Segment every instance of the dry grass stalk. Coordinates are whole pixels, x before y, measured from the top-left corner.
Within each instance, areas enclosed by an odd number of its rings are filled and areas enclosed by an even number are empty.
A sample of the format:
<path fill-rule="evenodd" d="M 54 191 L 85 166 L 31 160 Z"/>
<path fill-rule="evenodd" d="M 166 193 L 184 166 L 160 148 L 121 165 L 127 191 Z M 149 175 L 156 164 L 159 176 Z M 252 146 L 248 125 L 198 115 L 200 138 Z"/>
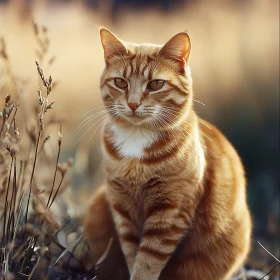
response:
<path fill-rule="evenodd" d="M 59 162 L 62 144 L 61 127 L 58 133 L 56 162 L 49 161 L 43 152 L 50 136 L 44 134 L 45 128 L 55 122 L 55 118 L 50 116 L 50 121 L 45 121 L 53 107 L 54 101 L 49 102 L 48 98 L 54 88 L 52 77 L 46 78 L 40 64 L 36 62 L 37 71 L 45 93 L 39 88 L 37 92 L 38 99 L 34 111 L 37 115 L 32 121 L 32 125 L 25 123 L 27 134 L 19 133 L 22 129 L 16 126 L 22 124 L 17 121 L 17 112 L 21 111 L 21 107 L 14 104 L 20 104 L 18 95 L 14 91 L 15 99 L 9 94 L 4 97 L 4 107 L 0 115 L 0 226 L 0 279 L 7 279 L 23 279 L 43 279 L 48 273 L 46 269 L 54 263 L 59 267 L 58 260 L 70 256 L 74 259 L 71 252 L 57 241 L 54 234 L 60 230 L 60 226 L 54 213 L 51 208 L 60 195 L 69 185 L 69 181 L 65 181 L 68 168 L 72 166 L 72 158 L 63 164 Z M 34 25 L 35 35 L 39 36 L 40 30 L 44 36 L 42 40 L 36 39 L 41 49 L 42 60 L 48 49 L 47 27 L 40 28 Z M 55 170 L 45 183 L 49 187 L 42 187 L 41 171 L 51 170 Z M 8 57 L 4 40 L 1 40 L 0 55 L 2 59 L 8 60 Z M 57 258 L 63 249 L 67 251 L 66 256 Z M 52 57 L 48 62 L 50 66 L 56 58 Z M 11 72 L 7 61 L 7 73 Z M 81 265 L 80 270 L 83 275 L 85 271 Z M 0 93 L 4 91 L 4 86 L 0 88 Z M 71 265 L 68 270 L 71 271 Z"/>

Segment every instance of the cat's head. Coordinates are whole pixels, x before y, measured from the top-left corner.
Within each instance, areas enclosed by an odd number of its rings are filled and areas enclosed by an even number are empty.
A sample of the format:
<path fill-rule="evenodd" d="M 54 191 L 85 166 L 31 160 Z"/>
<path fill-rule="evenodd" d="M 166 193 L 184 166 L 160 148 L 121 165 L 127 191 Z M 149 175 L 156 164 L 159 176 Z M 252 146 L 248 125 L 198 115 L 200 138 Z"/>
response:
<path fill-rule="evenodd" d="M 189 36 L 186 32 L 179 33 L 173 37 L 163 46 L 148 44 L 133 44 L 123 42 L 107 29 L 103 28 L 100 31 L 106 66 L 101 78 L 101 86 L 102 98 L 113 121 L 121 123 L 130 123 L 134 125 L 138 125 L 154 127 L 167 127 L 176 123 L 188 112 L 192 104 L 192 81 L 188 64 L 191 45 Z"/>

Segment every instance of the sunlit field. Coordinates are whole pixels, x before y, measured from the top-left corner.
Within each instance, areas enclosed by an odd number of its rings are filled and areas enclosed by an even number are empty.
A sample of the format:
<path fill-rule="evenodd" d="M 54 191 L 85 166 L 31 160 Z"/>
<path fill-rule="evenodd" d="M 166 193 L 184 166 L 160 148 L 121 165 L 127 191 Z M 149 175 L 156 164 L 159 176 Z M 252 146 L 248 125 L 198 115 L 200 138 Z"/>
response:
<path fill-rule="evenodd" d="M 124 40 L 138 43 L 147 42 L 163 44 L 177 32 L 187 30 L 191 36 L 192 44 L 191 65 L 193 74 L 196 97 L 206 104 L 206 108 L 198 108 L 202 114 L 210 114 L 218 117 L 220 113 L 216 106 L 231 106 L 242 100 L 249 109 L 254 107 L 258 111 L 263 111 L 264 102 L 275 102 L 277 98 L 276 90 L 267 88 L 265 92 L 251 90 L 259 84 L 264 86 L 277 87 L 279 53 L 278 48 L 278 16 L 277 1 L 247 1 L 243 2 L 227 1 L 219 1 L 210 4 L 206 1 L 196 1 L 195 4 L 180 8 L 172 13 L 165 14 L 158 12 L 156 8 L 141 11 L 137 13 L 132 8 L 120 11 L 115 22 L 110 19 L 105 3 L 97 11 L 91 10 L 80 2 L 72 1 L 63 4 L 52 1 L 50 5 L 45 1 L 34 1 L 30 7 L 23 7 L 22 1 L 10 1 L 9 5 L 0 5 L 0 33 L 5 39 L 13 71 L 16 75 L 28 80 L 28 87 L 33 88 L 36 84 L 34 66 L 36 42 L 32 27 L 32 20 L 48 28 L 50 43 L 49 57 L 54 55 L 56 59 L 51 69 L 46 69 L 59 81 L 59 86 L 56 91 L 57 110 L 67 119 L 67 127 L 72 128 L 84 112 L 101 103 L 99 91 L 99 76 L 104 66 L 102 49 L 99 38 L 99 27 L 106 26 Z M 62 106 L 67 102 L 67 106 Z"/>

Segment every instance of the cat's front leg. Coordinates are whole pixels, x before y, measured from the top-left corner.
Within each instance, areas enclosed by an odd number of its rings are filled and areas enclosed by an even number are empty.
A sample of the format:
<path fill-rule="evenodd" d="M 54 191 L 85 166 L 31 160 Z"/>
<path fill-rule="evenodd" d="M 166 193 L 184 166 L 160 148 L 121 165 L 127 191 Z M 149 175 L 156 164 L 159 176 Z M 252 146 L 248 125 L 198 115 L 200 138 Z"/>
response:
<path fill-rule="evenodd" d="M 132 273 L 131 280 L 157 280 L 162 270 L 170 257 L 176 248 L 179 242 L 182 238 L 191 220 L 191 215 L 185 213 L 180 209 L 178 201 L 165 200 L 161 201 L 159 199 L 159 202 L 149 207 L 147 211 L 146 221 L 145 221 L 143 234 Z"/>
<path fill-rule="evenodd" d="M 132 222 L 128 212 L 124 209 L 123 205 L 116 203 L 115 202 L 112 206 L 112 211 L 115 223 L 116 228 L 118 235 L 121 247 L 126 260 L 130 275 L 131 275 L 137 252 L 139 244 L 139 240 L 138 233 L 137 229 L 133 222 Z"/>

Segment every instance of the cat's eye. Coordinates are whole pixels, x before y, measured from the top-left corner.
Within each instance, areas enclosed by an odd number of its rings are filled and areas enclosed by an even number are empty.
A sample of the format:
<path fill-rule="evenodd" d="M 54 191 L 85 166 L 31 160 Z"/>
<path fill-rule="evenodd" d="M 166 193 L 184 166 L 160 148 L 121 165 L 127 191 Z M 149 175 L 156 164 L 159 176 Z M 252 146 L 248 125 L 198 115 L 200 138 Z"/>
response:
<path fill-rule="evenodd" d="M 164 80 L 154 80 L 150 82 L 149 82 L 147 86 L 147 90 L 148 89 L 152 91 L 155 91 L 160 90 L 163 86 L 165 82 Z"/>
<path fill-rule="evenodd" d="M 115 78 L 114 81 L 115 85 L 119 88 L 122 89 L 126 89 L 128 87 L 128 83 L 124 80 L 120 78 Z"/>

